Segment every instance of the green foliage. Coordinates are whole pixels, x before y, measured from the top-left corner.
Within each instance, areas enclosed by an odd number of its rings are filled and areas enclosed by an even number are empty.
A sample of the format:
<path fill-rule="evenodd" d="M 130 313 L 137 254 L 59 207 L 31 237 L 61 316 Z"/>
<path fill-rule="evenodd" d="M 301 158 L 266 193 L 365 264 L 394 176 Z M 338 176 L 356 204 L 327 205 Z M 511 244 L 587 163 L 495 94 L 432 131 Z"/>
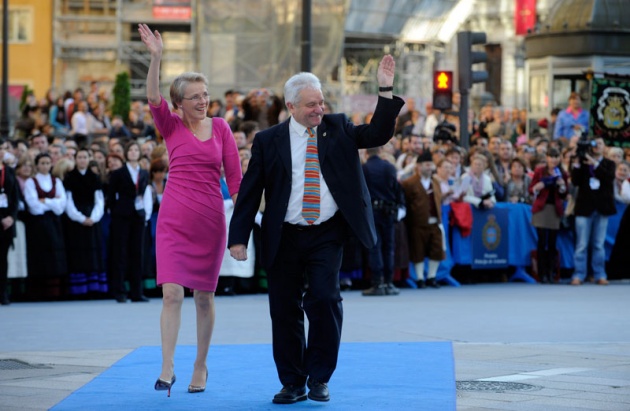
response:
<path fill-rule="evenodd" d="M 21 113 L 27 103 L 28 96 L 33 94 L 35 90 L 31 89 L 30 89 L 28 85 L 25 85 L 23 89 L 22 94 L 20 100 L 19 109 Z"/>
<path fill-rule="evenodd" d="M 131 106 L 131 94 L 129 73 L 125 71 L 119 73 L 116 77 L 115 84 L 113 90 L 113 100 L 112 115 L 120 115 L 124 122 L 127 123 Z"/>

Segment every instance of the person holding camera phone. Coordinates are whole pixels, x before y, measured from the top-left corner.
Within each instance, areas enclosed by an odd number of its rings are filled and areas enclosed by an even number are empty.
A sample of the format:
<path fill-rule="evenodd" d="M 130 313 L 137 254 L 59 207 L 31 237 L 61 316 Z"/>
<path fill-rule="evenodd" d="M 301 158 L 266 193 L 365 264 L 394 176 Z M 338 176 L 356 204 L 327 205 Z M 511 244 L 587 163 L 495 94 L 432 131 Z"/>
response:
<path fill-rule="evenodd" d="M 605 145 L 603 138 L 598 137 L 590 141 L 584 134 L 578 143 L 577 154 L 574 158 L 571 170 L 571 181 L 578 189 L 575 205 L 575 215 L 576 245 L 574 257 L 575 270 L 570 285 L 579 285 L 583 283 L 587 274 L 588 248 L 592 248 L 591 264 L 595 282 L 600 285 L 608 285 L 605 267 L 605 251 L 604 246 L 609 216 L 615 214 L 614 191 L 615 163 L 603 156 Z"/>
<path fill-rule="evenodd" d="M 537 268 L 538 278 L 541 283 L 550 283 L 554 282 L 553 270 L 556 253 L 556 240 L 564 210 L 563 201 L 566 197 L 568 188 L 568 175 L 559 167 L 560 159 L 560 152 L 555 148 L 551 148 L 546 154 L 546 164 L 535 169 L 534 175 L 529 187 L 529 192 L 535 196 L 532 208 L 532 224 L 537 230 Z"/>

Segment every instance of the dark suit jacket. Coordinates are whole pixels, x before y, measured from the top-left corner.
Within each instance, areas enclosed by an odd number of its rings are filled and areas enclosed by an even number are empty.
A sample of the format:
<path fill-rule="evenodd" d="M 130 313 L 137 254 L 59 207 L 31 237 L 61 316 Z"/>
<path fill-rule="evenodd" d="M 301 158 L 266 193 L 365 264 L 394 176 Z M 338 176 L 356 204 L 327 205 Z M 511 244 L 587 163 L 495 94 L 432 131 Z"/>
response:
<path fill-rule="evenodd" d="M 10 216 L 13 218 L 14 222 L 17 221 L 18 208 L 21 195 L 15 172 L 11 167 L 4 166 L 5 177 L 4 178 L 4 192 L 7 196 L 8 206 L 7 208 L 0 208 L 0 219 Z M 14 238 L 16 234 L 15 222 L 9 229 L 5 230 L 0 229 L 1 233 L 0 234 L 6 238 Z"/>
<path fill-rule="evenodd" d="M 395 166 L 388 161 L 384 160 L 377 155 L 372 155 L 363 165 L 363 171 L 372 200 L 382 200 L 391 203 L 392 207 L 396 208 L 404 205 L 404 198 L 403 193 L 397 178 L 397 172 Z"/>
<path fill-rule="evenodd" d="M 107 195 L 107 204 L 112 216 L 128 217 L 137 214 L 144 218 L 145 214 L 144 209 L 140 210 L 135 210 L 135 200 L 138 195 L 143 197 L 148 184 L 149 177 L 147 171 L 140 169 L 138 185 L 137 191 L 135 183 L 132 179 L 126 164 L 122 167 L 112 172 L 110 176 Z"/>
<path fill-rule="evenodd" d="M 593 170 L 592 174 L 588 165 L 582 164 L 580 168 L 571 167 L 571 176 L 572 182 L 578 189 L 574 212 L 576 216 L 589 216 L 595 211 L 605 216 L 614 215 L 616 211 L 614 196 L 615 163 L 603 157 L 598 167 Z M 600 180 L 600 186 L 598 190 L 592 190 L 589 183 L 592 176 Z"/>
<path fill-rule="evenodd" d="M 371 248 L 376 240 L 370 197 L 363 174 L 358 149 L 384 145 L 393 135 L 396 118 L 404 103 L 398 96 L 390 99 L 380 97 L 370 125 L 355 126 L 342 114 L 325 115 L 317 128 L 318 140 L 318 152 L 321 172 L 341 213 L 356 236 L 367 248 Z M 242 181 L 229 230 L 228 247 L 235 244 L 247 244 L 264 191 L 266 206 L 262 221 L 261 263 L 266 269 L 273 263 L 279 247 L 281 234 L 290 196 L 292 167 L 290 143 L 289 120 L 256 134 L 252 148 L 252 156 L 246 173 Z"/>

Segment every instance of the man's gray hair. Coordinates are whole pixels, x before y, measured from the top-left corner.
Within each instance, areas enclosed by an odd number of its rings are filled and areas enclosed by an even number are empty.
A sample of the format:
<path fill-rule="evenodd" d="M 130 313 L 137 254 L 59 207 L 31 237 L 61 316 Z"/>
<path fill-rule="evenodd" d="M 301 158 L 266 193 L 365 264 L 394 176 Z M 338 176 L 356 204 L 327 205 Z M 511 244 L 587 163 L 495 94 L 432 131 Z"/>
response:
<path fill-rule="evenodd" d="M 172 104 L 174 108 L 179 108 L 180 104 L 183 99 L 185 90 L 188 85 L 192 83 L 202 82 L 207 88 L 208 84 L 208 79 L 204 74 L 195 72 L 185 72 L 176 77 L 170 87 L 170 96 Z"/>
<path fill-rule="evenodd" d="M 67 148 L 65 145 L 57 143 L 53 144 L 52 144 L 49 149 L 54 147 L 55 148 L 59 148 L 60 152 L 61 155 L 63 156 L 67 154 Z"/>
<path fill-rule="evenodd" d="M 309 72 L 301 72 L 293 76 L 285 83 L 284 90 L 284 97 L 286 103 L 298 104 L 300 100 L 300 94 L 302 90 L 309 89 L 317 90 L 321 91 L 321 82 L 315 75 Z"/>

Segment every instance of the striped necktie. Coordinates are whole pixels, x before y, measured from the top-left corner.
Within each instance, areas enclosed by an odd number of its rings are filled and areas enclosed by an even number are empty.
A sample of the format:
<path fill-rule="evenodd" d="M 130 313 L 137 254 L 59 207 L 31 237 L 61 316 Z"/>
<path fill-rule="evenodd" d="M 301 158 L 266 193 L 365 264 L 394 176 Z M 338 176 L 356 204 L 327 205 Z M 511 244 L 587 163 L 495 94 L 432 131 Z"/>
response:
<path fill-rule="evenodd" d="M 317 141 L 317 137 L 311 128 L 307 128 L 308 137 L 307 144 L 305 166 L 305 172 L 304 191 L 302 215 L 309 225 L 313 224 L 319 217 L 320 213 L 320 166 L 318 158 Z"/>

